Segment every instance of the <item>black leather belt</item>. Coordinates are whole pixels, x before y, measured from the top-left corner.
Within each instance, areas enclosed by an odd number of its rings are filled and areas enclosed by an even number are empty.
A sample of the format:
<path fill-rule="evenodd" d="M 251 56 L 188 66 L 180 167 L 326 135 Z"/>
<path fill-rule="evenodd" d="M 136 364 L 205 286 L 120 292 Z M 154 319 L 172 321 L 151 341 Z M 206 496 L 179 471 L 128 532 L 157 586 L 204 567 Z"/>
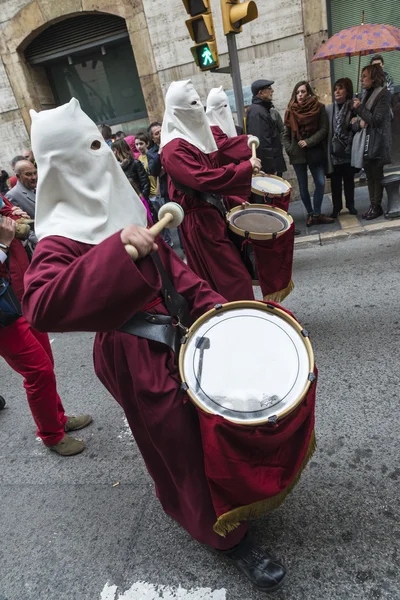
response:
<path fill-rule="evenodd" d="M 226 219 L 227 210 L 222 196 L 217 195 L 212 193 L 205 192 L 201 192 L 172 180 L 174 185 L 179 191 L 192 197 L 198 199 L 207 203 L 215 207 L 223 218 Z"/>
<path fill-rule="evenodd" d="M 179 352 L 180 344 L 180 333 L 178 327 L 173 324 L 176 320 L 172 317 L 167 315 L 152 314 L 144 311 L 140 311 L 128 320 L 123 326 L 118 329 L 119 331 L 168 345 L 175 353 Z"/>

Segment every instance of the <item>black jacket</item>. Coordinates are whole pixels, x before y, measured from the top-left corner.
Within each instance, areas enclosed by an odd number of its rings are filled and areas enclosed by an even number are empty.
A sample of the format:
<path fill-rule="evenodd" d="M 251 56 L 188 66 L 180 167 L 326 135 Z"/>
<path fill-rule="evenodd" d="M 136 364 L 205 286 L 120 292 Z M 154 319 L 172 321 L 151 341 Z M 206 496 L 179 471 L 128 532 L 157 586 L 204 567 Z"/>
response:
<path fill-rule="evenodd" d="M 270 110 L 272 106 L 272 102 L 265 102 L 257 97 L 253 97 L 252 103 L 248 109 L 246 119 L 246 127 L 247 133 L 257 136 L 260 140 L 260 144 L 256 154 L 260 158 L 262 165 L 262 170 L 266 173 L 284 172 L 287 168 L 283 155 L 282 146 L 278 125 L 271 115 Z"/>
<path fill-rule="evenodd" d="M 150 181 L 145 169 L 142 163 L 138 160 L 131 158 L 133 159 L 127 159 L 120 164 L 125 174 L 130 181 L 145 198 L 148 199 L 150 195 Z"/>
<path fill-rule="evenodd" d="M 377 97 L 372 107 L 371 111 L 367 109 L 364 102 L 354 111 L 368 124 L 367 133 L 369 129 L 377 129 L 382 139 L 382 148 L 381 146 L 382 155 L 378 162 L 385 164 L 389 164 L 391 161 L 392 137 L 391 127 L 392 113 L 390 108 L 391 104 L 391 94 L 385 87 Z"/>

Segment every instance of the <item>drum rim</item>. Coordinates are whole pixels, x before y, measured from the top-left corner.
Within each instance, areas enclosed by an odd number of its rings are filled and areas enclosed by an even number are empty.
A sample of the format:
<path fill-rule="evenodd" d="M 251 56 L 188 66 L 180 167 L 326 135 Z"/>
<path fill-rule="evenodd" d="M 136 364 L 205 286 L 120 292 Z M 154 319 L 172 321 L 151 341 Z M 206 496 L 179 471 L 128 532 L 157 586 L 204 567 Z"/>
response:
<path fill-rule="evenodd" d="M 287 233 L 293 225 L 293 218 L 285 211 L 277 207 L 263 204 L 252 204 L 243 208 L 243 206 L 238 206 L 228 211 L 226 218 L 229 229 L 244 238 L 246 237 L 243 229 L 239 228 L 231 222 L 229 216 L 239 211 L 244 211 L 247 209 L 260 209 L 275 212 L 288 221 L 288 227 L 276 233 L 271 233 L 247 232 L 250 239 L 257 240 L 267 240 L 279 237 Z"/>
<path fill-rule="evenodd" d="M 279 177 L 275 175 L 266 174 L 262 175 L 258 174 L 253 177 L 267 177 L 273 179 L 277 179 L 284 182 L 288 185 L 288 190 L 283 193 L 275 193 L 263 191 L 259 190 L 256 188 L 251 187 L 251 192 L 257 195 L 264 197 L 266 196 L 271 198 L 275 198 L 284 197 L 290 194 L 292 190 L 292 186 L 286 179 Z"/>
<path fill-rule="evenodd" d="M 248 426 L 262 426 L 270 422 L 270 417 L 263 421 L 242 421 L 217 414 L 206 408 L 199 402 L 188 386 L 184 374 L 184 360 L 187 344 L 200 326 L 204 323 L 214 314 L 242 308 L 256 308 L 272 314 L 277 314 L 290 323 L 299 334 L 306 348 L 309 360 L 309 373 L 314 373 L 315 365 L 313 349 L 309 337 L 302 334 L 304 329 L 296 319 L 277 306 L 259 301 L 244 300 L 225 303 L 213 308 L 206 312 L 194 322 L 187 332 L 182 342 L 179 354 L 179 359 L 178 364 L 180 377 L 182 382 L 182 387 L 193 403 L 198 409 L 206 413 L 220 417 L 230 422 L 247 427 Z M 276 416 L 278 422 L 296 410 L 308 394 L 312 382 L 308 378 L 301 394 L 294 404 L 286 409 Z"/>

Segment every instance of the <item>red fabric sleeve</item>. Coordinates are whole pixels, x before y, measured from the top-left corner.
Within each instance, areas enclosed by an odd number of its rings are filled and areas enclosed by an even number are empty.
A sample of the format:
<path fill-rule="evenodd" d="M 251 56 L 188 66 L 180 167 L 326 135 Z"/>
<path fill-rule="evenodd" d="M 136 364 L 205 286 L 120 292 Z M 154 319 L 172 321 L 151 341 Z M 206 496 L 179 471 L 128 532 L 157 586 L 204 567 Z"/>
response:
<path fill-rule="evenodd" d="M 233 163 L 238 164 L 239 162 L 248 160 L 251 158 L 252 154 L 251 150 L 248 145 L 248 135 L 243 135 L 230 138 L 224 134 L 220 128 L 216 126 L 212 126 L 211 128 L 218 147 L 218 160 L 221 166 Z"/>
<path fill-rule="evenodd" d="M 157 269 L 149 257 L 134 264 L 122 244 L 119 231 L 95 247 L 57 236 L 47 237 L 40 241 L 35 250 L 34 257 L 25 277 L 25 293 L 23 299 L 23 307 L 24 315 L 34 328 L 40 331 L 89 331 L 104 332 L 113 330 L 124 324 L 130 317 L 158 295 L 160 284 Z"/>
<path fill-rule="evenodd" d="M 198 149 L 183 140 L 173 140 L 166 145 L 162 153 L 162 161 L 166 171 L 171 178 L 175 181 L 189 187 L 202 192 L 212 192 L 220 194 L 225 194 L 234 193 L 239 196 L 249 196 L 251 189 L 252 167 L 250 161 L 244 161 L 237 165 L 232 163 L 221 167 L 214 167 L 210 161 L 210 166 L 200 163 L 198 159 L 198 154 L 202 154 Z"/>
<path fill-rule="evenodd" d="M 159 244 L 159 253 L 165 268 L 168 273 L 175 288 L 188 302 L 190 309 L 192 318 L 196 319 L 219 303 L 222 304 L 228 302 L 225 298 L 213 290 L 211 288 L 207 282 L 200 278 L 178 257 L 176 253 L 165 244 L 161 242 Z"/>

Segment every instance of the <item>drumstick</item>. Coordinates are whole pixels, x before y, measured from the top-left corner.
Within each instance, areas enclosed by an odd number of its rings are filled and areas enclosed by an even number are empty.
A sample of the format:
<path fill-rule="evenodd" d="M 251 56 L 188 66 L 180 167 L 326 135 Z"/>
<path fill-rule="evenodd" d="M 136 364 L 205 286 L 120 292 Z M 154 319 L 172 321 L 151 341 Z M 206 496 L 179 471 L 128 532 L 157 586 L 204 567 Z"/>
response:
<path fill-rule="evenodd" d="M 249 134 L 248 139 L 248 145 L 252 152 L 252 158 L 257 158 L 257 156 L 256 151 L 259 146 L 259 138 L 255 136 Z M 260 170 L 256 167 L 254 167 L 253 170 L 253 174 L 257 174 Z"/>
<path fill-rule="evenodd" d="M 182 208 L 179 204 L 173 202 L 169 202 L 160 208 L 158 215 L 159 221 L 148 230 L 155 235 L 158 235 L 165 227 L 169 226 L 173 228 L 178 227 L 182 222 L 184 218 L 184 212 Z M 134 262 L 138 261 L 139 255 L 137 250 L 132 244 L 126 244 L 125 248 L 128 253 Z"/>

